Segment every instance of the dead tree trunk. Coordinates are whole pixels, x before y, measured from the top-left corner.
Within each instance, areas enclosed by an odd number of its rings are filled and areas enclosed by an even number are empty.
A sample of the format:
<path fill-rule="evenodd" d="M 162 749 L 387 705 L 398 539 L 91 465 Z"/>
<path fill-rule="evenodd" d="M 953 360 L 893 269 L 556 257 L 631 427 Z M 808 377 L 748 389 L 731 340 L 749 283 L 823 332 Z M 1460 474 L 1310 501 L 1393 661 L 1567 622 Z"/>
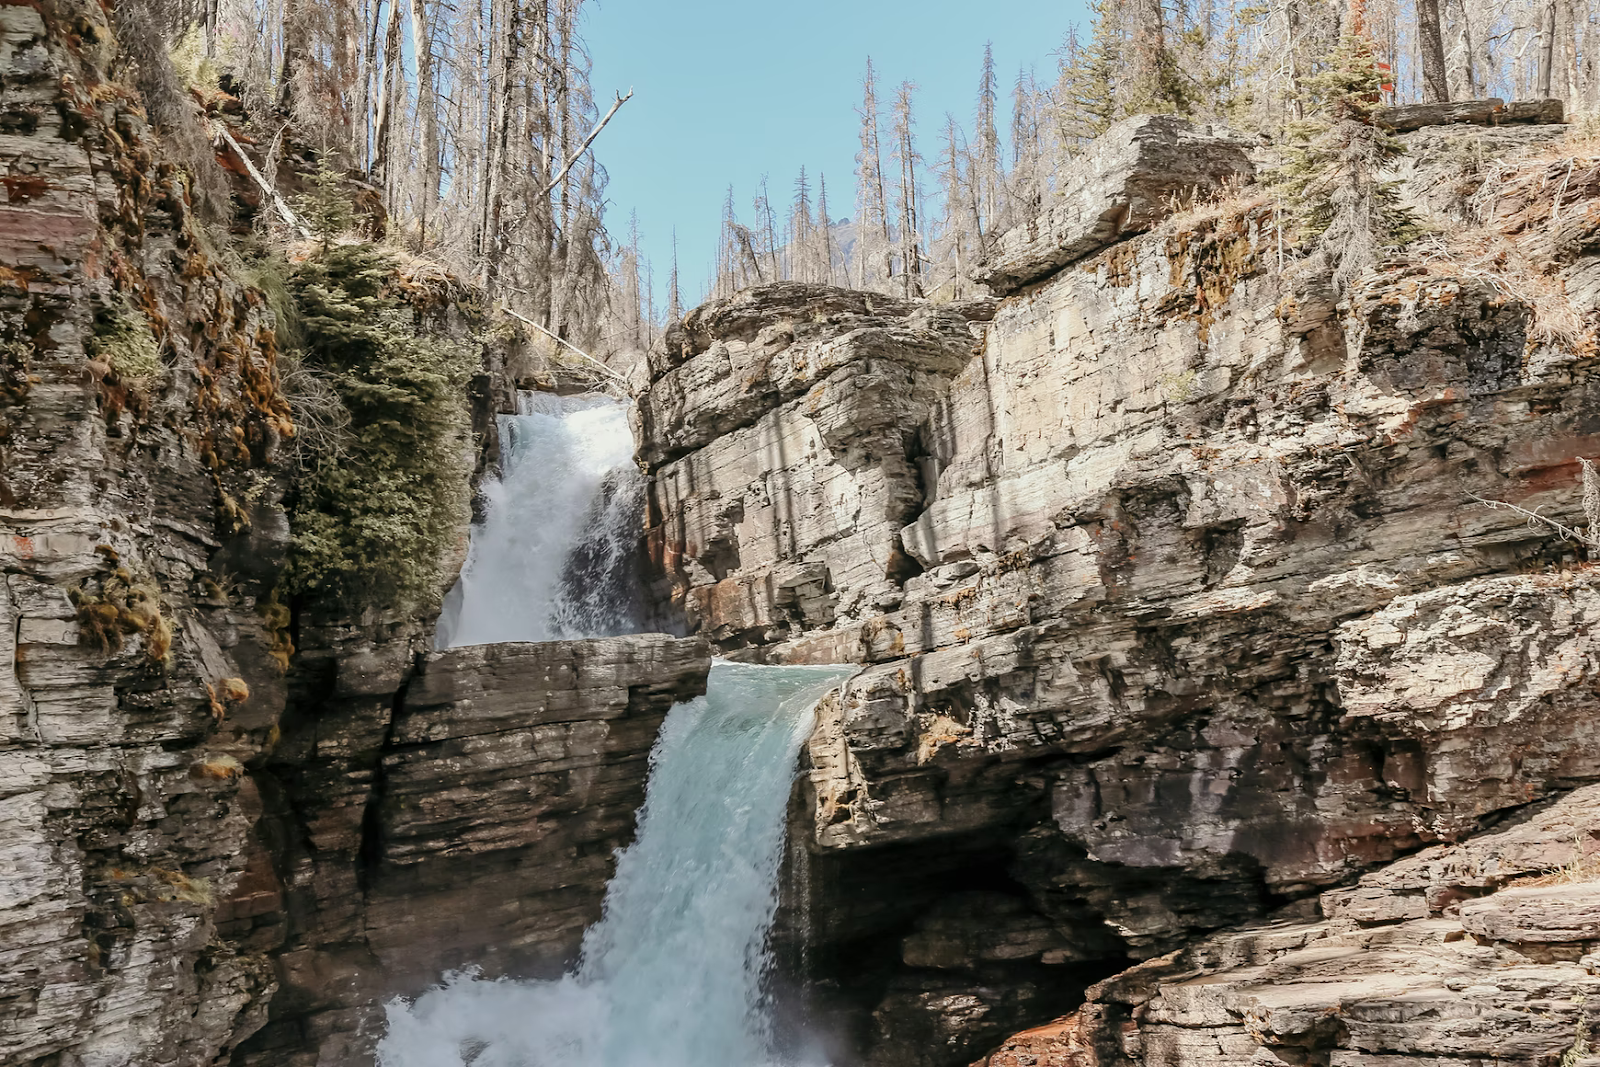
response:
<path fill-rule="evenodd" d="M 1418 37 L 1423 79 L 1423 102 L 1444 103 L 1450 100 L 1448 78 L 1438 0 L 1416 0 Z"/>
<path fill-rule="evenodd" d="M 390 0 L 389 20 L 385 36 L 384 57 L 380 81 L 374 139 L 372 169 L 374 181 L 387 191 L 389 141 L 393 120 L 395 84 L 400 50 L 401 31 L 400 14 L 400 0 Z"/>
<path fill-rule="evenodd" d="M 1557 13 L 1555 0 L 1545 0 L 1541 14 L 1541 34 L 1538 71 L 1538 83 L 1537 94 L 1542 100 L 1552 97 L 1552 90 Z"/>
<path fill-rule="evenodd" d="M 426 247 L 429 216 L 437 201 L 439 177 L 438 121 L 434 93 L 432 42 L 424 0 L 410 0 L 410 15 L 417 81 L 416 108 L 421 127 L 421 187 L 418 202 L 422 245 Z"/>

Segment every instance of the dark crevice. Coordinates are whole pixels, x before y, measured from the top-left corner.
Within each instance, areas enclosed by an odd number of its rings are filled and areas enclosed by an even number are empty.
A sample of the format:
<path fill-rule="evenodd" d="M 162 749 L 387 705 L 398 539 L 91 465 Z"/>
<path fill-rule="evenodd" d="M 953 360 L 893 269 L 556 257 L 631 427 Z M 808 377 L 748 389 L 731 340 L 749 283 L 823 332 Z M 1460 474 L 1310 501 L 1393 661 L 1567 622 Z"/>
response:
<path fill-rule="evenodd" d="M 394 693 L 382 740 L 376 750 L 372 770 L 372 777 L 361 824 L 360 841 L 355 867 L 358 890 L 364 900 L 368 897 L 373 876 L 382 861 L 382 832 L 381 805 L 386 792 L 386 777 L 384 767 L 384 755 L 392 750 L 394 732 L 404 707 L 405 698 L 410 686 L 420 673 L 421 664 L 419 656 Z"/>

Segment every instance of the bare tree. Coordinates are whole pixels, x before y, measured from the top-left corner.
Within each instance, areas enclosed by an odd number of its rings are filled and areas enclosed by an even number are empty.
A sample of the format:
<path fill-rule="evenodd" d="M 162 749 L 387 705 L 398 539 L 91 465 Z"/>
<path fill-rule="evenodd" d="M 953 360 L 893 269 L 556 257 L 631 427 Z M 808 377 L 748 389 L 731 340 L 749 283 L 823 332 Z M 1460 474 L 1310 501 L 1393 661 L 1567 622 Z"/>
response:
<path fill-rule="evenodd" d="M 898 211 L 902 291 L 907 298 L 923 296 L 921 240 L 918 215 L 917 166 L 921 160 L 915 148 L 913 133 L 912 96 L 915 86 L 906 80 L 897 89 L 893 111 L 893 158 L 897 169 L 896 204 Z"/>
<path fill-rule="evenodd" d="M 1450 96 L 1439 8 L 1439 0 L 1416 0 L 1418 40 L 1424 87 L 1423 97 L 1425 102 L 1449 102 Z"/>
<path fill-rule="evenodd" d="M 860 151 L 857 157 L 857 253 L 859 285 L 863 288 L 870 288 L 877 284 L 888 286 L 893 278 L 893 243 L 889 226 L 887 197 L 879 135 L 879 112 L 875 73 L 869 56 L 863 81 L 863 101 L 860 111 Z M 876 273 L 881 262 L 881 275 Z"/>

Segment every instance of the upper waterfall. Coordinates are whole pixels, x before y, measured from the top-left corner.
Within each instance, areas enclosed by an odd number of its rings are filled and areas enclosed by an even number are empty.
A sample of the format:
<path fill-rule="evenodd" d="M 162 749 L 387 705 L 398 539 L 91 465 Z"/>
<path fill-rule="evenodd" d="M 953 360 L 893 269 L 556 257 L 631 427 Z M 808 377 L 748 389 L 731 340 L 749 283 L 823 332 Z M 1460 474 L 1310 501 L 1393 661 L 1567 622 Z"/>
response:
<path fill-rule="evenodd" d="M 499 417 L 503 474 L 483 486 L 488 505 L 484 521 L 474 527 L 468 557 L 456 586 L 450 592 L 438 625 L 436 644 L 439 648 L 517 641 L 542 641 L 618 635 L 638 631 L 638 581 L 631 565 L 641 526 L 644 484 L 635 463 L 626 403 L 604 396 L 562 397 L 544 393 L 519 393 L 519 414 Z"/>
<path fill-rule="evenodd" d="M 585 935 L 581 964 L 573 974 L 555 982 L 486 981 L 460 974 L 409 1004 L 400 1000 L 388 1006 L 388 1032 L 377 1049 L 382 1067 L 524 1067 L 530 1065 L 585 1064 L 594 1067 L 765 1067 L 796 1062 L 774 1047 L 771 1007 L 764 986 L 771 962 L 767 939 L 777 903 L 787 803 L 799 749 L 812 726 L 812 709 L 820 696 L 853 670 L 849 667 L 765 667 L 718 662 L 713 666 L 706 696 L 672 708 L 651 757 L 651 775 L 635 843 L 622 853 L 605 899 L 604 918 Z"/>

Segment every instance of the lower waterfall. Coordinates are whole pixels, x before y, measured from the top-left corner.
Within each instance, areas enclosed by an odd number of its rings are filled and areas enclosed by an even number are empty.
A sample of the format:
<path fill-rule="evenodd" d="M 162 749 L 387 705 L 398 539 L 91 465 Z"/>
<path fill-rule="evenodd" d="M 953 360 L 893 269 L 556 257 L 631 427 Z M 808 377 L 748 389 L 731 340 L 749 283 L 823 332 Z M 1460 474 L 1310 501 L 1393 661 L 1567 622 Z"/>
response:
<path fill-rule="evenodd" d="M 633 460 L 634 445 L 625 403 L 609 397 L 521 393 L 518 414 L 499 417 L 503 474 L 482 487 L 488 505 L 483 522 L 473 529 L 469 553 L 458 582 L 447 598 L 437 629 L 436 647 L 610 636 L 636 632 L 637 576 L 629 564 L 642 527 L 643 480 Z"/>
<path fill-rule="evenodd" d="M 576 971 L 554 982 L 490 981 L 459 974 L 412 1002 L 392 1002 L 378 1056 L 382 1067 L 771 1067 L 798 1063 L 774 1048 L 771 1009 L 763 986 L 771 961 L 767 938 L 776 907 L 785 833 L 785 814 L 800 746 L 810 731 L 815 702 L 854 667 L 767 667 L 718 662 L 712 667 L 706 696 L 673 707 L 652 752 L 649 782 L 635 842 L 622 853 L 606 895 L 603 918 L 587 934 Z"/>

